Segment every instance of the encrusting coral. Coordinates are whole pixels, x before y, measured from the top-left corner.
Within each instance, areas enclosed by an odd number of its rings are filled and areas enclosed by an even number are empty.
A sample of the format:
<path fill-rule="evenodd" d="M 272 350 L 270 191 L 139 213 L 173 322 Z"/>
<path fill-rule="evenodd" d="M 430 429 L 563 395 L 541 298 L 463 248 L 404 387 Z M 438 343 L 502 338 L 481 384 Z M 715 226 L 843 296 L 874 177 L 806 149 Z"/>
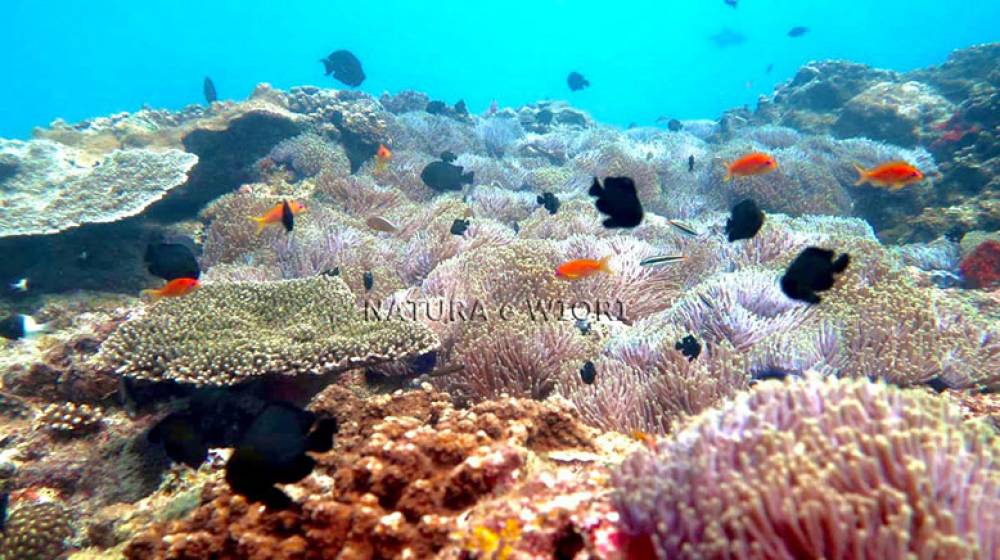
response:
<path fill-rule="evenodd" d="M 682 432 L 630 457 L 615 474 L 615 502 L 632 557 L 679 558 L 811 558 L 900 559 L 918 555 L 947 558 L 994 558 L 1000 544 L 1000 445 L 982 422 L 963 423 L 958 408 L 939 397 L 862 380 L 824 380 L 814 378 L 788 383 L 770 382 L 694 419 Z"/>
<path fill-rule="evenodd" d="M 158 301 L 120 326 L 102 346 L 97 359 L 121 375 L 149 380 L 170 380 L 201 385 L 227 385 L 265 374 L 319 374 L 366 366 L 422 354 L 434 349 L 438 343 L 434 334 L 415 322 L 393 321 L 368 321 L 354 304 L 354 297 L 341 279 L 322 275 L 310 278 L 275 282 L 208 284 L 187 297 Z"/>

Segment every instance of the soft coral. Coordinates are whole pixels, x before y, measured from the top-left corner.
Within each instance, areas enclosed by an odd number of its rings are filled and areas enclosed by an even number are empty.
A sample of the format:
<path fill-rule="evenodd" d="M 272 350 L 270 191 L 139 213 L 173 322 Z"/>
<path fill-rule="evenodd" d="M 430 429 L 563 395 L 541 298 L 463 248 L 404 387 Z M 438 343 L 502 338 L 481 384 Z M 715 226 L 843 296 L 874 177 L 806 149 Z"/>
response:
<path fill-rule="evenodd" d="M 1000 281 L 1000 241 L 988 240 L 981 243 L 961 261 L 960 268 L 968 286 L 975 288 L 987 288 Z"/>

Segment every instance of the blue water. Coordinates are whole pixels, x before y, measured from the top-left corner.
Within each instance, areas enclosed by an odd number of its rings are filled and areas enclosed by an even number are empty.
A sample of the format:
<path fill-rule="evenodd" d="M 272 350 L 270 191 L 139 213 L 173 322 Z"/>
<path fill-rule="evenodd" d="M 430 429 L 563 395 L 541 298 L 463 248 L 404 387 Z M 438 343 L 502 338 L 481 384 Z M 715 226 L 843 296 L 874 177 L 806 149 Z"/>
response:
<path fill-rule="evenodd" d="M 202 101 L 202 76 L 211 75 L 222 98 L 244 98 L 259 81 L 283 88 L 306 84 L 343 87 L 324 75 L 318 59 L 334 49 L 348 48 L 362 60 L 368 79 L 359 89 L 375 94 L 413 88 L 451 102 L 464 98 L 472 111 L 481 111 L 495 99 L 504 107 L 545 98 L 566 98 L 606 122 L 649 124 L 659 115 L 682 118 L 713 118 L 729 107 L 750 104 L 811 59 L 841 58 L 901 70 L 939 63 L 955 48 L 1000 39 L 1000 1 L 958 2 L 935 0 L 848 1 L 742 0 L 735 11 L 721 0 L 649 1 L 518 0 L 505 2 L 325 1 L 201 0 L 95 0 L 3 0 L 0 41 L 5 78 L 0 94 L 0 137 L 20 137 L 60 116 L 70 121 L 148 106 L 171 108 Z M 746 36 L 746 43 L 721 50 L 707 38 L 727 28 Z M 583 73 L 593 84 L 587 91 L 570 93 L 564 79 L 572 69 Z M 811 28 L 806 36 L 792 40 L 785 33 L 797 24 Z"/>

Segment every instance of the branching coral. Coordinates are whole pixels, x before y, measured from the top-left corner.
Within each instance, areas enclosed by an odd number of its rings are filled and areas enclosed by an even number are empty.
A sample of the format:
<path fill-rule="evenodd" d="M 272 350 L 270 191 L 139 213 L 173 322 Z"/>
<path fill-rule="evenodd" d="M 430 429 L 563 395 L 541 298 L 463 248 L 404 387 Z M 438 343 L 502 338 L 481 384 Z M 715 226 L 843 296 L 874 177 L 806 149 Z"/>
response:
<path fill-rule="evenodd" d="M 501 114 L 496 116 L 478 119 L 475 128 L 475 132 L 480 141 L 484 146 L 488 155 L 495 158 L 502 158 L 509 146 L 522 137 L 525 133 L 518 119 L 507 115 Z"/>
<path fill-rule="evenodd" d="M 559 392 L 566 395 L 576 405 L 585 421 L 602 429 L 626 432 L 667 433 L 678 419 L 698 413 L 748 387 L 750 379 L 741 356 L 726 344 L 712 345 L 695 360 L 690 360 L 674 347 L 676 338 L 667 336 L 656 342 L 647 340 L 640 343 L 649 346 L 628 348 L 619 346 L 615 351 L 619 358 L 605 356 L 594 362 L 598 373 L 593 385 L 585 385 L 577 379 L 560 383 Z"/>
<path fill-rule="evenodd" d="M 268 157 L 276 163 L 287 164 L 300 176 L 311 177 L 316 175 L 323 171 L 337 175 L 349 175 L 351 166 L 345 151 L 340 145 L 332 144 L 317 134 L 309 132 L 301 134 L 283 141 L 273 148 Z"/>
<path fill-rule="evenodd" d="M 579 379 L 579 370 L 585 361 L 596 355 L 597 349 L 595 338 L 583 336 L 571 320 L 552 316 L 545 318 L 522 311 L 511 311 L 507 317 L 500 316 L 500 312 L 482 319 L 473 319 L 461 323 L 452 356 L 452 363 L 461 365 L 463 369 L 458 373 L 434 381 L 437 386 L 459 398 L 477 401 L 498 398 L 502 395 L 542 399 L 552 394 L 559 384 L 567 384 L 574 378 Z"/>
<path fill-rule="evenodd" d="M 390 134 L 394 141 L 394 145 L 397 149 L 419 152 L 426 156 L 437 158 L 443 151 L 449 151 L 457 155 L 468 152 L 483 154 L 485 150 L 482 141 L 475 135 L 475 131 L 465 124 L 445 116 L 429 114 L 422 111 L 400 114 L 390 125 Z"/>
<path fill-rule="evenodd" d="M 745 350 L 769 336 L 801 328 L 815 310 L 804 304 L 788 299 L 779 288 L 776 273 L 764 270 L 745 270 L 737 273 L 722 273 L 714 276 L 701 284 L 668 310 L 651 317 L 646 321 L 677 323 L 690 332 L 700 333 L 709 344 L 726 341 L 738 350 Z"/>
<path fill-rule="evenodd" d="M 308 279 L 263 283 L 208 284 L 188 296 L 158 302 L 141 314 L 124 323 L 101 347 L 98 359 L 125 376 L 156 380 L 172 380 L 203 385 L 228 385 L 266 374 L 318 374 L 375 364 L 425 353 L 437 347 L 436 336 L 415 322 L 369 320 L 354 304 L 354 296 L 341 280 L 326 276 L 316 276 Z"/>
<path fill-rule="evenodd" d="M 992 558 L 1000 543 L 1000 445 L 983 424 L 963 424 L 960 411 L 947 401 L 921 392 L 903 390 L 864 381 L 812 379 L 784 384 L 772 382 L 700 416 L 688 427 L 649 451 L 640 451 L 625 462 L 614 476 L 618 490 L 614 497 L 631 550 L 654 549 L 658 558 L 907 558 L 915 554 L 954 558 Z"/>
<path fill-rule="evenodd" d="M 316 186 L 315 195 L 319 200 L 333 205 L 348 214 L 360 217 L 365 217 L 375 215 L 387 215 L 406 201 L 406 197 L 398 190 L 392 187 L 380 186 L 369 177 L 343 174 L 339 174 L 325 169 L 315 179 Z"/>

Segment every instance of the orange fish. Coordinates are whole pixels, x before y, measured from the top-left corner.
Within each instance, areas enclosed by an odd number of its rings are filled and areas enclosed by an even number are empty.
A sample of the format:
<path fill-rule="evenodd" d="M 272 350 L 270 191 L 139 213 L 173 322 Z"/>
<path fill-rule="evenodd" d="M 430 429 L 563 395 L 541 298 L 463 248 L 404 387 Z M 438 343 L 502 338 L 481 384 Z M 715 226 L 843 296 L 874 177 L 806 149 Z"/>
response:
<path fill-rule="evenodd" d="M 578 259 L 569 261 L 558 266 L 555 273 L 557 277 L 569 280 L 576 280 L 587 277 L 599 272 L 612 272 L 608 266 L 609 255 L 599 260 L 585 259 Z"/>
<path fill-rule="evenodd" d="M 283 203 L 278 203 L 264 214 L 258 217 L 251 217 L 250 219 L 258 223 L 257 233 L 260 234 L 269 224 L 282 224 L 282 215 Z M 293 214 L 298 214 L 306 210 L 306 206 L 294 200 L 288 202 L 290 208 Z"/>
<path fill-rule="evenodd" d="M 376 157 L 374 173 L 375 175 L 379 175 L 383 173 L 388 163 L 392 156 L 392 152 L 383 144 L 380 144 L 376 153 Z"/>
<path fill-rule="evenodd" d="M 858 186 L 868 183 L 874 186 L 887 188 L 891 191 L 896 191 L 908 185 L 923 181 L 925 176 L 919 169 L 904 161 L 893 161 L 876 166 L 868 171 L 855 162 L 854 166 L 860 175 L 854 185 Z"/>
<path fill-rule="evenodd" d="M 156 299 L 164 297 L 179 297 L 189 294 L 200 286 L 199 280 L 192 278 L 178 278 L 170 281 L 161 288 L 157 289 L 150 289 L 142 290 L 141 295 L 146 296 L 150 296 Z"/>
<path fill-rule="evenodd" d="M 734 177 L 745 177 L 765 174 L 775 170 L 778 168 L 776 160 L 768 154 L 758 152 L 754 152 L 743 156 L 736 160 L 726 166 L 727 171 L 723 180 L 727 182 Z"/>

